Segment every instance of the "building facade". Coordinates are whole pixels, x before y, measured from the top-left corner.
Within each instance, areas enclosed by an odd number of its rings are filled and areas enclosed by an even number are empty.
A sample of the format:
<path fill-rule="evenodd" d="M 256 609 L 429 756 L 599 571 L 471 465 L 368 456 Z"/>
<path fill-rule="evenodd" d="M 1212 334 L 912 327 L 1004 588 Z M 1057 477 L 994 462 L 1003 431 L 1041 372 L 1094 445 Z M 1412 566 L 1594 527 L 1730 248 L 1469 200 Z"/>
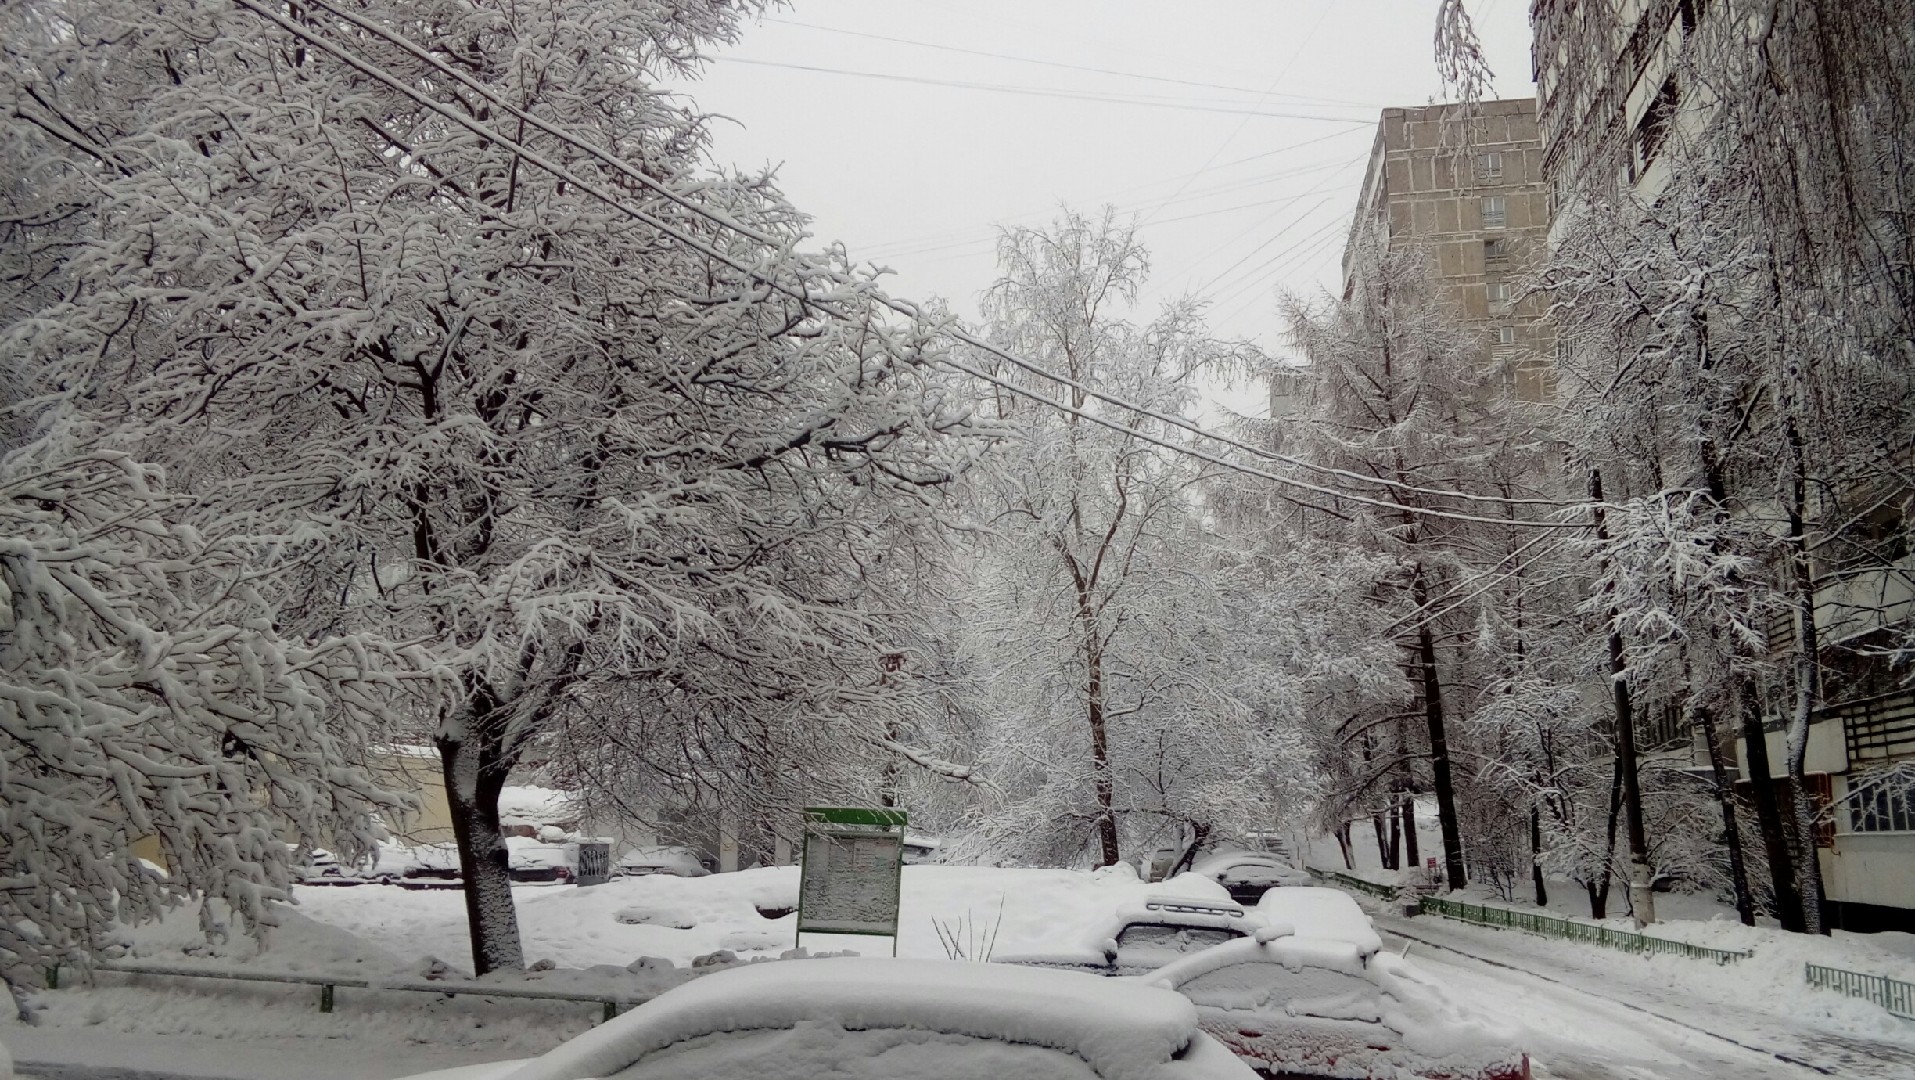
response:
<path fill-rule="evenodd" d="M 1543 178 L 1543 145 L 1537 124 L 1534 98 L 1383 110 L 1342 261 L 1346 295 L 1359 261 L 1367 251 L 1416 249 L 1427 252 L 1433 270 L 1461 318 L 1481 342 L 1481 362 L 1497 370 L 1512 393 L 1530 402 L 1546 400 L 1550 392 L 1548 376 L 1553 337 L 1544 318 L 1545 299 L 1521 294 L 1521 278 L 1544 252 L 1550 223 L 1550 199 Z"/>
<path fill-rule="evenodd" d="M 1827 515 L 1842 525 L 1812 537 L 1813 615 L 1818 641 L 1822 691 L 1807 738 L 1804 784 L 1822 811 L 1814 839 L 1830 926 L 1843 929 L 1915 931 L 1915 692 L 1891 662 L 1915 621 L 1915 571 L 1904 514 L 1912 493 L 1894 476 L 1907 476 L 1907 446 L 1893 469 L 1865 480 L 1839 481 L 1826 498 L 1861 511 Z M 1735 5 L 1698 0 L 1532 0 L 1531 12 L 1542 169 L 1559 224 L 1576 219 L 1583 199 L 1626 191 L 1651 204 L 1667 191 L 1674 141 L 1705 130 L 1722 104 L 1705 87 L 1719 72 L 1690 45 L 1713 30 L 1735 35 Z M 1786 703 L 1770 703 L 1765 741 L 1774 785 L 1781 789 Z M 1779 616 L 1769 644 L 1779 659 L 1796 646 L 1789 618 Z M 1749 745 L 1733 738 L 1740 790 L 1751 794 Z M 1688 732 L 1664 731 L 1697 759 L 1704 755 Z M 1777 508 L 1743 503 L 1738 513 L 1780 514 Z"/>

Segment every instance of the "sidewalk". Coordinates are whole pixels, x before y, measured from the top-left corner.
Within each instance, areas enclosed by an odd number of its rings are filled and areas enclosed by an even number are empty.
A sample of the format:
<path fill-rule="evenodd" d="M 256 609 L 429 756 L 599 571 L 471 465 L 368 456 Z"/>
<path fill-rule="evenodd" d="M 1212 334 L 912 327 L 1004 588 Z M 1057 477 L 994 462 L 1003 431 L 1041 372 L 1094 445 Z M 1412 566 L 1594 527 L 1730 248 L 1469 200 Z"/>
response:
<path fill-rule="evenodd" d="M 350 1040 L 267 1039 L 241 1041 L 200 1036 L 139 1035 L 68 1028 L 35 1029 L 8 1023 L 0 1026 L 0 1039 L 12 1053 L 18 1075 L 35 1080 L 385 1080 L 487 1060 L 468 1053 L 424 1047 L 358 1047 Z"/>
<path fill-rule="evenodd" d="M 1812 1022 L 1819 993 L 1805 986 L 1776 989 L 1760 1007 L 1751 1007 L 1746 974 L 1738 976 L 1736 964 L 1721 966 L 1679 957 L 1650 958 L 1508 930 L 1479 927 L 1430 915 L 1413 918 L 1374 913 L 1377 929 L 1399 937 L 1533 975 L 1655 1016 L 1698 1032 L 1827 1076 L 1915 1077 L 1915 1024 L 1907 1024 L 1907 1040 L 1882 1039 Z M 1744 990 L 1742 995 L 1711 990 Z"/>

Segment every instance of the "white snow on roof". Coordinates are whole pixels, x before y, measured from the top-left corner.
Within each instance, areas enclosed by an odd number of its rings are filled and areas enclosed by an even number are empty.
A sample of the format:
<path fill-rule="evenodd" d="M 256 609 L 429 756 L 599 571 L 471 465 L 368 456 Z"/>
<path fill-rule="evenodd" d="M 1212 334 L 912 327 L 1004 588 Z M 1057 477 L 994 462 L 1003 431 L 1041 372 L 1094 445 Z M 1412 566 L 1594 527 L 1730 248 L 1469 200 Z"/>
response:
<path fill-rule="evenodd" d="M 1369 918 L 1349 894 L 1337 889 L 1301 886 L 1276 888 L 1264 893 L 1257 908 L 1272 923 L 1288 923 L 1299 937 L 1336 939 L 1353 943 L 1365 957 L 1381 951 L 1382 943 Z"/>
<path fill-rule="evenodd" d="M 1151 1080 L 1168 1074 L 1163 1066 L 1190 1042 L 1197 1026 L 1194 1005 L 1169 990 L 1071 972 L 952 961 L 830 958 L 754 965 L 710 975 L 674 989 L 618 1019 L 605 1024 L 510 1073 L 509 1080 L 584 1080 L 612 1075 L 647 1053 L 708 1033 L 788 1027 L 803 1020 L 829 1020 L 854 1028 L 908 1028 L 1052 1047 L 1082 1057 L 1100 1076 L 1116 1080 Z"/>

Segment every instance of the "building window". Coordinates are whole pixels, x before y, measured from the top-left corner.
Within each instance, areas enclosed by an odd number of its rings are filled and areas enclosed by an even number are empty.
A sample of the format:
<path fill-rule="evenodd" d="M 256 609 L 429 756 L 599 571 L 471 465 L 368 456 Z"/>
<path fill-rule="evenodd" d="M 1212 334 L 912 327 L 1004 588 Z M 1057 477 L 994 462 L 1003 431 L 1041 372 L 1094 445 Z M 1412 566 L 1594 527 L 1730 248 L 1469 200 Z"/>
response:
<path fill-rule="evenodd" d="M 1476 157 L 1476 176 L 1480 179 L 1495 179 L 1503 176 L 1503 155 L 1499 152 L 1490 152 L 1481 154 Z"/>
<path fill-rule="evenodd" d="M 1483 247 L 1484 265 L 1492 267 L 1507 264 L 1509 248 L 1508 241 L 1501 239 L 1489 239 L 1484 241 Z"/>
<path fill-rule="evenodd" d="M 1663 83 L 1637 123 L 1635 142 L 1638 176 L 1645 172 L 1665 146 L 1677 107 L 1679 94 L 1675 79 L 1672 75 Z"/>
<path fill-rule="evenodd" d="M 1494 345 L 1501 347 L 1509 347 L 1515 345 L 1515 330 L 1513 326 L 1507 325 L 1499 325 L 1494 328 L 1493 333 Z"/>
<path fill-rule="evenodd" d="M 1915 774 L 1902 773 L 1863 783 L 1854 789 L 1847 798 L 1852 832 L 1915 832 Z"/>
<path fill-rule="evenodd" d="M 1493 307 L 1506 306 L 1509 301 L 1509 285 L 1505 282 L 1491 282 L 1486 284 L 1486 297 L 1489 304 Z"/>
<path fill-rule="evenodd" d="M 1506 198 L 1501 196 L 1484 197 L 1481 202 L 1482 224 L 1485 229 L 1501 229 L 1507 226 Z"/>

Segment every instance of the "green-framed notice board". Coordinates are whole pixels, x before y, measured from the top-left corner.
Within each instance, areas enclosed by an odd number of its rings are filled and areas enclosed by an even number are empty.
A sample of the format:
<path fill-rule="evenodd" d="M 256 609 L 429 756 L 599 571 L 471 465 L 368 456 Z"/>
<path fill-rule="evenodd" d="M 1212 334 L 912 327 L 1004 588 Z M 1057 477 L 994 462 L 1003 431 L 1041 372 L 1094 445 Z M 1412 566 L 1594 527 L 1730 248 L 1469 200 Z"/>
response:
<path fill-rule="evenodd" d="M 905 811 L 887 808 L 808 807 L 803 810 L 804 825 L 797 932 L 890 936 L 895 956 L 901 882 L 902 844 L 908 817 Z"/>

